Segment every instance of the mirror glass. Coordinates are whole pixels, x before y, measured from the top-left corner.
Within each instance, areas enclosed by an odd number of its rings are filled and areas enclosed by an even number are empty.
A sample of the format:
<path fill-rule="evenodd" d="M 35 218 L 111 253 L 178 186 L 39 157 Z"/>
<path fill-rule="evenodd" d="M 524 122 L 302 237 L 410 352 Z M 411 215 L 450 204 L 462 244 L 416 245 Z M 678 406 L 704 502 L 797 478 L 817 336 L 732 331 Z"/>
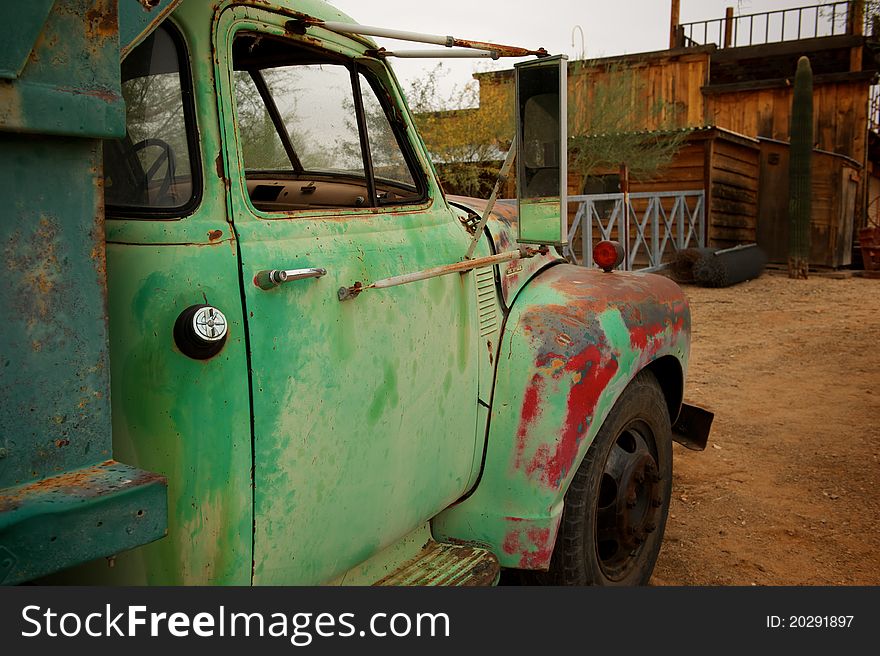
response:
<path fill-rule="evenodd" d="M 517 64 L 517 121 L 519 145 L 517 153 L 517 182 L 519 213 L 519 241 L 524 243 L 561 245 L 567 242 L 566 182 L 567 177 L 566 57 L 559 56 Z"/>

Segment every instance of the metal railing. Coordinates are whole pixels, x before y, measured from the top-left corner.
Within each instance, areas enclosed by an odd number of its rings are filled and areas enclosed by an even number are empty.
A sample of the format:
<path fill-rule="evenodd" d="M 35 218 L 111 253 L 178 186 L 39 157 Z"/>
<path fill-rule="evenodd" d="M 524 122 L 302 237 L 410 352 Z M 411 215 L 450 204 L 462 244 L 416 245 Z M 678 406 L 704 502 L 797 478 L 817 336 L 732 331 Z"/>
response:
<path fill-rule="evenodd" d="M 601 239 L 617 240 L 624 247 L 625 257 L 621 269 L 632 270 L 637 263 L 646 265 L 639 269 L 655 269 L 662 265 L 666 256 L 689 247 L 704 247 L 706 242 L 705 225 L 705 191 L 699 191 L 616 193 L 570 196 L 568 202 L 577 204 L 578 208 L 569 232 L 569 245 L 566 249 L 566 255 L 584 266 L 593 267 L 594 228 Z M 579 228 L 582 234 L 582 253 L 578 257 L 571 249 Z"/>
<path fill-rule="evenodd" d="M 678 47 L 688 47 L 713 43 L 720 47 L 739 47 L 830 36 L 864 33 L 865 21 L 861 3 L 856 0 L 850 0 L 779 10 L 734 16 L 731 8 L 724 18 L 686 23 L 677 26 Z"/>

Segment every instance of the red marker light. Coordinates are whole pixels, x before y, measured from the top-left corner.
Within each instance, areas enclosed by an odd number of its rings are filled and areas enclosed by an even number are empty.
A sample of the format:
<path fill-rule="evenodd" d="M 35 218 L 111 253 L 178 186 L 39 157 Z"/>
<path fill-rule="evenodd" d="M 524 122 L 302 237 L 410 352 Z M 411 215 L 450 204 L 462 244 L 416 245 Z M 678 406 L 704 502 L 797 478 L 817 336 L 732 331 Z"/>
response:
<path fill-rule="evenodd" d="M 606 272 L 609 272 L 623 262 L 624 256 L 624 252 L 620 243 L 615 241 L 604 240 L 597 243 L 593 249 L 593 259 L 594 263 Z"/>

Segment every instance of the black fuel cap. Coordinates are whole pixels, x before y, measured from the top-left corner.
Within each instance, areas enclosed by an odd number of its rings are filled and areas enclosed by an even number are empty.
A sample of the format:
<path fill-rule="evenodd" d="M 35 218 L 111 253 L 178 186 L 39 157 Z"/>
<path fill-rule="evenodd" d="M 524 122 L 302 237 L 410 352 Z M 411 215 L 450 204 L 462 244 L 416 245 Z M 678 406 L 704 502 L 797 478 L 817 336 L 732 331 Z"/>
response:
<path fill-rule="evenodd" d="M 228 327 L 226 318 L 220 310 L 212 306 L 204 304 L 199 304 L 188 307 L 180 314 L 175 323 L 174 330 L 174 340 L 181 352 L 192 358 L 201 360 L 210 358 L 220 352 L 225 344 L 228 334 Z"/>

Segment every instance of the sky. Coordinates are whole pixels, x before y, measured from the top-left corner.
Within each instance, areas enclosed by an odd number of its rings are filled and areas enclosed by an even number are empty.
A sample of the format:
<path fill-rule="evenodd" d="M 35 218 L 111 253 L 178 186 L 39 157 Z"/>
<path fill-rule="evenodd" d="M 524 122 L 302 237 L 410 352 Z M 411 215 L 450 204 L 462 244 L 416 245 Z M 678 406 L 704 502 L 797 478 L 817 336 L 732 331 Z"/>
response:
<path fill-rule="evenodd" d="M 671 0 L 442 0 L 417 2 L 412 0 L 329 0 L 331 4 L 363 24 L 520 46 L 532 49 L 544 47 L 552 54 L 567 54 L 571 59 L 591 58 L 664 49 L 668 48 Z M 816 0 L 681 0 L 681 23 L 723 18 L 726 7 L 733 6 L 738 15 L 819 4 Z M 467 83 L 474 71 L 498 68 L 510 68 L 516 60 L 447 60 L 443 60 L 446 72 L 441 84 L 447 89 Z M 416 60 L 391 59 L 392 65 L 405 90 L 413 79 L 422 76 L 436 65 L 438 59 Z M 386 48 L 429 48 L 433 46 L 377 39 Z"/>

